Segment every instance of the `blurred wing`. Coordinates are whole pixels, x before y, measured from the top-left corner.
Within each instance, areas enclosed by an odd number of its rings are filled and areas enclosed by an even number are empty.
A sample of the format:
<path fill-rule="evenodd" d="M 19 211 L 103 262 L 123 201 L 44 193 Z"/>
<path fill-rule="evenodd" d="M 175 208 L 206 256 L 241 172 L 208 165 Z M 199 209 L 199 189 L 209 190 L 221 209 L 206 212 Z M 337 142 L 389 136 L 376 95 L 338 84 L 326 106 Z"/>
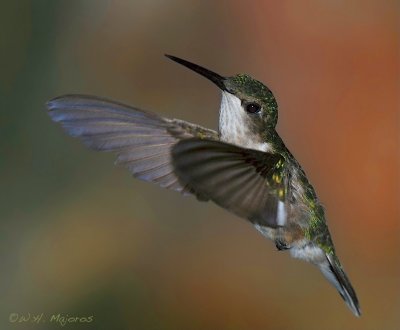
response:
<path fill-rule="evenodd" d="M 111 151 L 117 154 L 116 164 L 122 164 L 130 170 L 135 178 L 156 183 L 162 187 L 185 193 L 193 193 L 191 188 L 178 180 L 171 163 L 171 149 L 179 140 L 194 137 L 205 137 L 209 139 L 218 139 L 217 132 L 175 119 L 167 119 L 160 116 L 118 103 L 90 96 L 74 95 L 67 95 L 53 99 L 47 103 L 49 114 L 55 122 L 59 122 L 70 135 L 81 139 L 89 148 L 100 151 Z"/>
<path fill-rule="evenodd" d="M 184 182 L 188 182 L 194 189 L 217 204 L 241 217 L 249 219 L 254 224 L 271 227 L 281 226 L 283 218 L 287 213 L 285 199 L 285 181 L 281 176 L 278 180 L 276 176 L 283 167 L 284 159 L 281 155 L 268 153 L 247 149 L 217 141 L 194 139 L 181 140 L 174 146 L 172 152 L 173 162 L 176 173 Z"/>

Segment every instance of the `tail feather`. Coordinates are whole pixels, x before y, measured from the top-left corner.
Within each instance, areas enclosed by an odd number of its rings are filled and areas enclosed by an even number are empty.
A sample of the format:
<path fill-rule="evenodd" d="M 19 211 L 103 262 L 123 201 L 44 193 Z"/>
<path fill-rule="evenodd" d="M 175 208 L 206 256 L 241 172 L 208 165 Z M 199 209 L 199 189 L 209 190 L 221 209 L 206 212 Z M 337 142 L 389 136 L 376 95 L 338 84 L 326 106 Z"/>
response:
<path fill-rule="evenodd" d="M 338 260 L 335 256 L 327 254 L 327 262 L 320 265 L 320 269 L 324 275 L 328 280 L 338 291 L 347 305 L 350 309 L 357 317 L 361 317 L 361 311 L 357 296 L 348 278 L 344 272 Z"/>

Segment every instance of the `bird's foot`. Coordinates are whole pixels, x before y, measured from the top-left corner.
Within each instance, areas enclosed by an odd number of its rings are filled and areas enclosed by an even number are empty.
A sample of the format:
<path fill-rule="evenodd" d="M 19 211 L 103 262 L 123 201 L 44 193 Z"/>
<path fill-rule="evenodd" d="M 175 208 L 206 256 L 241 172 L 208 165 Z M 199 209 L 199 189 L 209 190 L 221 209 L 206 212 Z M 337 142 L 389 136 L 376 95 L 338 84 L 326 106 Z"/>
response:
<path fill-rule="evenodd" d="M 275 244 L 278 250 L 280 251 L 290 249 L 290 246 L 285 243 L 287 242 L 285 242 L 281 239 L 276 239 L 275 242 Z"/>

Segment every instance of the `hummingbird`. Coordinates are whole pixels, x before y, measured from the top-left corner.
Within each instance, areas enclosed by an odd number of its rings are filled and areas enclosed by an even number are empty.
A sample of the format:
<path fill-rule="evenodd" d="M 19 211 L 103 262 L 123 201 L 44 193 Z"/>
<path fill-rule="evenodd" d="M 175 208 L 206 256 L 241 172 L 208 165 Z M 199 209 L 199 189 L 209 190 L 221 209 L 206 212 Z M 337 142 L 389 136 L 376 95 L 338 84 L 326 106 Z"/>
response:
<path fill-rule="evenodd" d="M 165 55 L 170 59 L 205 77 L 220 88 L 222 97 L 219 113 L 219 132 L 181 120 L 165 118 L 154 113 L 98 97 L 81 95 L 67 95 L 56 97 L 47 103 L 48 113 L 53 121 L 60 123 L 69 135 L 80 138 L 87 147 L 96 151 L 115 152 L 117 164 L 126 166 L 135 178 L 154 183 L 164 188 L 177 191 L 184 195 L 191 195 L 202 201 L 210 201 L 238 216 L 247 220 L 265 237 L 272 240 L 280 251 L 288 250 L 291 256 L 309 262 L 318 267 L 324 276 L 337 290 L 354 315 L 361 316 L 361 311 L 356 294 L 338 259 L 326 221 L 324 209 L 300 164 L 286 147 L 276 130 L 278 115 L 278 105 L 273 93 L 267 86 L 246 74 L 225 77 L 198 65 L 174 56 Z"/>

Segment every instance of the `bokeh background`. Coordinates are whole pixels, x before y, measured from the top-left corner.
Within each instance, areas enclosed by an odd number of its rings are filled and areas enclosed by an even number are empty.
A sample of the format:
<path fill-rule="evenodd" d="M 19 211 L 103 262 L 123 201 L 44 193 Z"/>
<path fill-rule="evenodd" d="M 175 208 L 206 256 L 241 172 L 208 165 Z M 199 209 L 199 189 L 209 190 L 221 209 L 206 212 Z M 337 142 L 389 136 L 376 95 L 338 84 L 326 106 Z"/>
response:
<path fill-rule="evenodd" d="M 325 1 L 318 0 L 246 1 L 146 1 L 33 1 L 2 1 L 0 13 L 0 294 L 1 329 L 57 329 L 58 324 L 13 324 L 9 322 L 9 313 L 82 316 L 94 315 L 92 324 L 70 324 L 68 328 L 97 329 L 253 329 L 400 329 L 399 184 L 400 153 L 399 122 L 399 2 L 372 0 Z M 314 267 L 280 252 L 245 222 L 209 203 L 202 203 L 133 179 L 125 169 L 113 166 L 113 155 L 88 151 L 76 140 L 69 137 L 47 117 L 44 106 L 46 100 L 63 93 L 81 93 L 99 95 L 216 129 L 220 94 L 213 84 L 163 57 L 163 53 L 170 53 L 203 65 L 224 75 L 245 72 L 264 82 L 274 91 L 279 104 L 280 116 L 278 130 L 309 176 L 326 208 L 330 228 L 340 257 L 360 299 L 364 316 L 357 320 L 348 310 L 337 293 Z"/>

